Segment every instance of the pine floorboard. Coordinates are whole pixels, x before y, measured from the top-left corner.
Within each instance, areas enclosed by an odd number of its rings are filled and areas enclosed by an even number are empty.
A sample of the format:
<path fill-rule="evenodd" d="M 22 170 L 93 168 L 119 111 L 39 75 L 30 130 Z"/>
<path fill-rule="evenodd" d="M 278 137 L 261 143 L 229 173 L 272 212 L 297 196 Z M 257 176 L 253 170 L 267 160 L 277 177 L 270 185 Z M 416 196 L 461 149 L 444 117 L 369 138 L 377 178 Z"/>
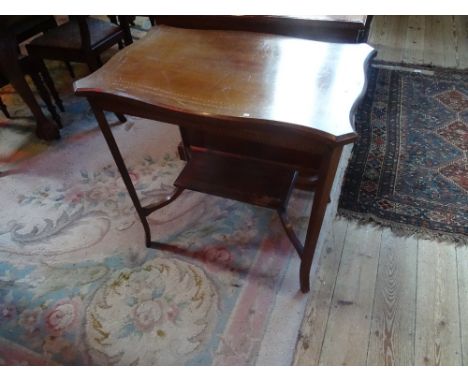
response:
<path fill-rule="evenodd" d="M 458 297 L 458 283 L 456 249 L 454 245 L 443 243 L 436 245 L 431 241 L 425 240 L 419 240 L 418 259 L 418 269 L 416 314 L 415 365 L 461 365 L 461 346 L 460 319 Z"/>
<path fill-rule="evenodd" d="M 413 15 L 407 16 L 378 16 L 373 17 L 371 25 L 368 41 L 378 51 L 376 60 L 401 64 L 432 66 L 462 69 L 468 69 L 468 16 L 461 15 L 455 16 L 444 15 L 422 16 Z"/>
<path fill-rule="evenodd" d="M 309 293 L 314 296 L 308 305 L 305 315 L 307 319 L 303 324 L 300 336 L 300 341 L 301 347 L 296 350 L 298 356 L 294 359 L 296 364 L 306 363 L 310 365 L 318 365 L 322 348 L 328 318 L 337 275 L 341 260 L 348 223 L 346 219 L 340 219 L 333 222 L 333 231 L 328 236 L 324 246 L 324 250 L 320 256 L 317 271 L 311 279 L 311 290 Z"/>
<path fill-rule="evenodd" d="M 318 258 L 318 268 L 314 277 L 308 305 L 296 348 L 293 364 L 300 365 L 468 365 L 468 247 L 420 239 L 397 237 L 388 228 L 383 229 L 373 225 L 359 225 L 352 220 L 340 219 L 335 221 L 325 248 Z M 378 50 L 377 59 L 394 64 L 425 65 L 459 69 L 468 69 L 468 16 L 374 16 L 368 42 Z"/>
<path fill-rule="evenodd" d="M 349 222 L 341 262 L 331 303 L 327 326 L 319 362 L 320 365 L 365 365 L 366 361 L 373 305 L 373 301 L 380 248 L 382 231 L 368 225 L 359 227 L 356 222 Z M 361 243 L 366 243 L 365 247 Z"/>
<path fill-rule="evenodd" d="M 374 296 L 374 307 L 372 315 L 372 325 L 368 350 L 367 365 L 414 365 L 414 340 L 416 309 L 416 303 L 417 255 L 418 241 L 414 238 L 395 237 L 389 228 L 383 230 L 377 281 Z"/>

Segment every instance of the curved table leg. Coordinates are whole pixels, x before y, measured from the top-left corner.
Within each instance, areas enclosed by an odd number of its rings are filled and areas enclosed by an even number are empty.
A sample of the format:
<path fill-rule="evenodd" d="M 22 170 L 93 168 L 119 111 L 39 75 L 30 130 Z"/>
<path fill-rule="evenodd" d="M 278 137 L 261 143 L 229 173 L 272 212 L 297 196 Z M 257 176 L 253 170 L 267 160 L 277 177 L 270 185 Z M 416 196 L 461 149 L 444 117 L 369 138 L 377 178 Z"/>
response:
<path fill-rule="evenodd" d="M 330 192 L 334 181 L 335 175 L 342 151 L 342 146 L 334 148 L 329 148 L 329 152 L 325 154 L 322 160 L 319 171 L 315 195 L 306 235 L 305 243 L 303 247 L 291 227 L 283 210 L 278 210 L 281 220 L 288 235 L 296 249 L 301 255 L 300 276 L 300 288 L 303 293 L 307 293 L 310 289 L 310 274 L 311 266 L 326 209 L 328 204 Z M 175 200 L 182 192 L 184 188 L 177 188 L 173 194 L 161 202 L 146 206 L 142 206 L 136 192 L 122 156 L 103 112 L 100 108 L 94 105 L 92 101 L 88 99 L 90 103 L 99 125 L 131 198 L 142 223 L 145 233 L 146 247 L 154 247 L 160 245 L 151 241 L 151 234 L 146 216 L 157 209 L 161 208 Z"/>
<path fill-rule="evenodd" d="M 124 161 L 117 144 L 112 133 L 106 118 L 102 110 L 95 106 L 90 102 L 91 106 L 110 151 L 121 175 L 128 192 L 143 226 L 145 234 L 145 242 L 147 247 L 151 247 L 152 243 L 151 238 L 151 234 L 148 222 L 146 217 L 152 212 L 172 202 L 183 192 L 183 188 L 176 188 L 174 193 L 161 202 L 152 204 L 148 206 L 142 206 L 139 199 L 136 191 L 131 179 Z"/>
<path fill-rule="evenodd" d="M 287 235 L 291 242 L 295 248 L 300 258 L 302 258 L 302 253 L 303 255 L 304 248 L 296 234 L 293 229 L 292 226 L 291 222 L 290 222 L 285 209 L 281 208 L 281 209 L 277 210 L 280 220 Z"/>
<path fill-rule="evenodd" d="M 307 293 L 310 289 L 310 271 L 323 220 L 326 210 L 337 167 L 341 156 L 342 147 L 338 147 L 333 149 L 324 157 L 319 170 L 319 177 L 307 230 L 304 248 L 301 259 L 300 272 L 300 285 L 302 293 Z"/>
<path fill-rule="evenodd" d="M 36 120 L 37 126 L 36 134 L 40 139 L 49 140 L 58 139 L 60 136 L 58 126 L 44 115 L 25 79 L 19 65 L 16 46 L 16 39 L 8 34 L 2 33 L 0 36 L 0 51 L 2 56 L 2 60 L 0 60 L 0 69 L 2 73 L 9 81 L 30 109 Z"/>

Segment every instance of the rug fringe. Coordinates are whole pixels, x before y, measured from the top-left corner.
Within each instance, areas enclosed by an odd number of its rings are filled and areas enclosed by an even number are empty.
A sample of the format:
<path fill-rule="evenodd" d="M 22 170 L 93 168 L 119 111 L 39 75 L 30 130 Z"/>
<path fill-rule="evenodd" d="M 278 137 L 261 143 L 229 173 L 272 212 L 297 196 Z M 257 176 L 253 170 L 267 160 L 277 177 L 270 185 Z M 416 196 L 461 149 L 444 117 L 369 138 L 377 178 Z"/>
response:
<path fill-rule="evenodd" d="M 431 240 L 439 242 L 446 242 L 454 244 L 458 247 L 468 245 L 468 236 L 463 234 L 449 233 L 430 229 L 423 227 L 417 227 L 380 218 L 368 213 L 362 213 L 339 208 L 336 216 L 356 220 L 359 225 L 363 225 L 370 224 L 380 228 L 385 227 L 390 228 L 395 235 L 401 237 L 409 237 L 413 236 L 418 239 Z"/>
<path fill-rule="evenodd" d="M 400 62 L 377 59 L 372 60 L 372 64 L 390 66 L 394 67 L 393 71 L 394 70 L 398 71 L 399 67 L 404 68 L 436 72 L 437 73 L 455 73 L 464 75 L 468 74 L 468 68 L 456 68 L 436 66 L 428 64 L 419 64 Z"/>

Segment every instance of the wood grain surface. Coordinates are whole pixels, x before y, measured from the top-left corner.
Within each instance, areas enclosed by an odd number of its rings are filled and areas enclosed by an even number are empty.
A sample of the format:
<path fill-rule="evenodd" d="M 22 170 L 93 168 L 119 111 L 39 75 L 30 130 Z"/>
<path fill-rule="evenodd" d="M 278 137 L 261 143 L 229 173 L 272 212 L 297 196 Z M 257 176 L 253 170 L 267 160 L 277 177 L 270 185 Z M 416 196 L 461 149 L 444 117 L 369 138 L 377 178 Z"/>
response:
<path fill-rule="evenodd" d="M 215 118 L 219 120 L 228 119 L 254 126 L 257 120 L 287 127 L 291 130 L 323 137 L 331 141 L 353 140 L 355 135 L 350 119 L 355 103 L 362 93 L 365 83 L 364 66 L 373 49 L 365 44 L 334 44 L 273 35 L 234 31 L 195 30 L 161 26 L 153 29 L 141 40 L 115 55 L 104 67 L 85 78 L 75 82 L 75 94 L 88 96 L 108 94 L 115 97 L 160 107 L 167 111 Z"/>

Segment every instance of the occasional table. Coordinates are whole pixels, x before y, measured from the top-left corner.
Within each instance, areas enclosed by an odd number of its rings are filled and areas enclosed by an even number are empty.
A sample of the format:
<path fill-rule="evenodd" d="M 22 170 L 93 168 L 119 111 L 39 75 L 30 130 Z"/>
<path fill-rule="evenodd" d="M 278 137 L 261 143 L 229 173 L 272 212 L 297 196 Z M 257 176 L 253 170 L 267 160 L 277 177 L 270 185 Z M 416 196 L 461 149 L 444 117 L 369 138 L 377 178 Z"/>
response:
<path fill-rule="evenodd" d="M 229 198 L 276 210 L 291 241 L 300 256 L 300 287 L 303 293 L 309 292 L 309 274 L 326 207 L 343 146 L 353 142 L 357 136 L 353 129 L 354 111 L 365 90 L 365 69 L 374 49 L 366 44 L 344 44 L 320 42 L 253 32 L 198 30 L 160 26 L 154 28 L 141 40 L 117 54 L 100 69 L 75 83 L 75 94 L 87 97 L 142 223 L 147 247 L 157 247 L 161 244 L 152 241 L 147 216 L 175 200 L 186 189 Z M 175 183 L 175 192 L 159 203 L 143 206 L 139 199 L 115 140 L 104 115 L 105 110 L 179 125 L 187 163 Z M 305 241 L 301 243 L 287 217 L 287 203 L 300 173 L 304 171 L 313 175 L 311 181 L 315 191 Z M 183 137 L 200 131 L 208 133 L 209 141 L 198 147 Z"/>

